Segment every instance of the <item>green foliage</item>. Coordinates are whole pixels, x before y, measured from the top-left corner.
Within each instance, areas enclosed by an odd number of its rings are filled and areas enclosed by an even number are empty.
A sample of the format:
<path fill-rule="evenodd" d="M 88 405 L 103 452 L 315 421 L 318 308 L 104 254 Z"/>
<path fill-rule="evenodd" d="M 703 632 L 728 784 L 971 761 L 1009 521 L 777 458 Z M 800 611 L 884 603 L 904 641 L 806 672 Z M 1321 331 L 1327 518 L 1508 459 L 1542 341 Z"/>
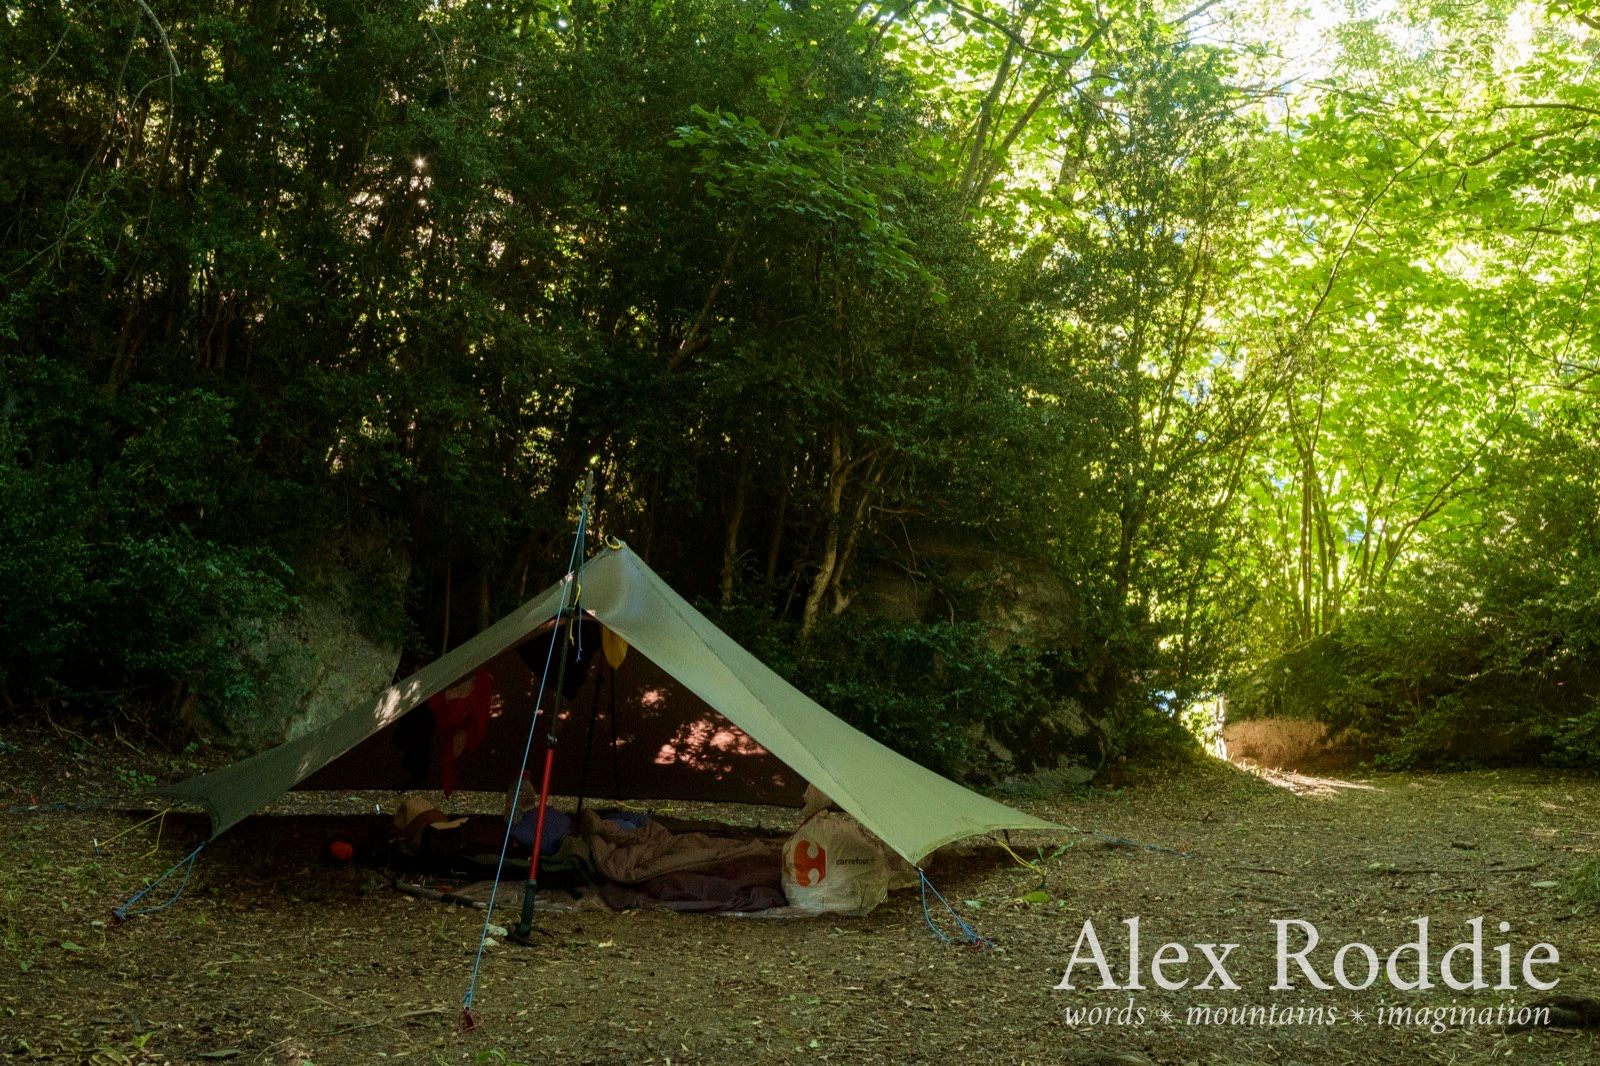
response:
<path fill-rule="evenodd" d="M 1600 427 L 1591 413 L 1551 422 L 1513 447 L 1485 489 L 1486 516 L 1479 536 L 1429 552 L 1379 601 L 1347 620 L 1343 626 L 1269 662 L 1236 688 L 1229 715 L 1240 718 L 1276 714 L 1326 721 L 1336 732 L 1352 730 L 1378 742 L 1390 763 L 1405 765 L 1525 760 L 1538 757 L 1562 765 L 1600 767 L 1600 488 Z"/>
<path fill-rule="evenodd" d="M 246 718 L 256 679 L 239 651 L 340 572 L 352 574 L 355 623 L 428 659 L 556 576 L 588 456 L 602 456 L 597 532 L 626 537 L 681 587 L 749 608 L 758 649 L 830 706 L 930 764 L 984 777 L 996 743 L 1023 765 L 1073 751 L 1062 708 L 1106 722 L 1118 752 L 1164 744 L 1180 707 L 1259 666 L 1237 701 L 1376 734 L 1400 761 L 1464 760 L 1473 735 L 1560 762 L 1592 766 L 1597 755 L 1594 362 L 1592 25 L 1561 10 L 1479 5 L 1352 11 L 1329 40 L 1327 69 L 1281 81 L 1272 41 L 1295 16 L 1278 3 L 1208 9 L 1230 32 L 1202 33 L 1180 12 L 1125 3 L 775 5 L 739 0 L 391 7 L 341 3 L 72 5 L 53 0 L 7 8 L 0 51 L 0 529 L 0 693 L 8 699 Z M 956 537 L 1023 555 L 1072 592 L 1071 616 L 1015 625 L 994 567 L 987 596 L 948 587 L 929 549 Z M 941 606 L 889 625 L 860 612 L 866 576 L 889 568 L 940 590 Z"/>
<path fill-rule="evenodd" d="M 898 188 L 915 180 L 905 160 L 889 165 L 858 162 L 864 147 L 853 142 L 878 134 L 882 124 L 877 115 L 792 126 L 781 136 L 768 132 L 757 117 L 712 112 L 698 106 L 692 110 L 697 124 L 680 126 L 671 146 L 694 149 L 700 161 L 694 170 L 706 179 L 706 195 L 712 199 L 732 198 L 767 219 L 785 212 L 822 227 L 830 244 L 864 261 L 891 282 L 934 281 L 916 257 L 909 237 L 895 219 Z"/>
<path fill-rule="evenodd" d="M 1592 907 L 1600 904 L 1600 855 L 1588 859 L 1572 872 L 1566 881 L 1565 894 L 1576 903 Z"/>
<path fill-rule="evenodd" d="M 516 1059 L 500 1048 L 491 1048 L 477 1051 L 473 1060 L 480 1066 L 528 1066 L 523 1060 Z"/>
<path fill-rule="evenodd" d="M 288 606 L 283 564 L 237 521 L 250 489 L 239 481 L 232 403 L 200 388 L 177 394 L 137 387 L 107 399 L 71 375 L 33 381 L 23 405 L 13 391 L 11 416 L 0 429 L 0 618 L 0 689 L 55 695 L 111 709 L 126 697 L 154 709 L 174 710 L 190 686 L 221 702 L 249 696 L 254 681 L 236 660 L 240 645 Z M 38 369 L 13 363 L 18 378 Z"/>
<path fill-rule="evenodd" d="M 1201 753 L 1196 737 L 1184 724 L 1179 717 L 1163 709 L 1146 706 L 1133 711 L 1115 738 L 1114 753 L 1131 761 L 1147 764 L 1186 762 L 1198 759 Z"/>
<path fill-rule="evenodd" d="M 817 621 L 849 601 L 862 557 L 887 550 L 883 513 L 936 510 L 956 525 L 1026 527 L 1038 494 L 1008 476 L 1015 449 L 1056 440 L 1069 423 L 1029 402 L 1052 363 L 1057 297 L 1021 230 L 1003 172 L 1048 140 L 1045 109 L 985 104 L 1002 121 L 952 181 L 943 86 L 900 17 L 843 4 L 622 3 L 569 9 L 446 7 L 399 19 L 387 8 L 291 3 L 257 11 L 198 1 L 160 12 L 40 4 L 11 12 L 0 62 L 16 89 L 0 103 L 1 276 L 0 335 L 6 346 L 5 594 L 0 683 L 15 698 L 183 706 L 189 694 L 246 720 L 252 680 L 237 650 L 313 588 L 351 542 L 391 544 L 412 562 L 409 627 L 380 609 L 360 623 L 373 632 L 412 632 L 416 658 L 468 635 L 551 576 L 570 522 L 571 487 L 591 453 L 604 456 L 599 519 L 689 585 L 718 567 L 707 533 L 733 529 L 722 576 L 810 637 Z M 1100 16 L 1087 9 L 1029 14 L 1062 54 L 1003 64 L 1066 103 Z M 862 687 L 832 693 L 909 744 L 923 721 L 908 695 L 894 705 L 915 720 L 897 727 Z M 906 660 L 950 654 L 978 628 L 897 637 Z M 971 24 L 967 59 L 986 63 L 1012 47 L 1000 27 Z M 916 741 L 948 763 L 963 741 Z M 768 546 L 766 567 L 744 567 L 755 539 Z M 950 722 L 1002 713 L 949 707 Z M 741 546 L 731 498 L 750 513 Z"/>
<path fill-rule="evenodd" d="M 1241 519 L 1254 531 L 1246 546 L 1256 594 L 1238 656 L 1259 667 L 1236 686 L 1230 714 L 1286 713 L 1361 732 L 1397 763 L 1433 765 L 1539 757 L 1574 765 L 1596 765 L 1592 712 L 1596 691 L 1594 535 L 1597 507 L 1592 343 L 1596 304 L 1587 297 L 1595 236 L 1589 193 L 1595 156 L 1590 122 L 1593 33 L 1559 12 L 1524 9 L 1516 30 L 1501 6 L 1473 5 L 1353 18 L 1333 34 L 1337 66 L 1283 115 L 1283 136 L 1261 142 L 1279 181 L 1255 191 L 1261 237 L 1254 263 L 1261 281 L 1230 304 L 1241 335 L 1282 370 L 1248 471 Z"/>

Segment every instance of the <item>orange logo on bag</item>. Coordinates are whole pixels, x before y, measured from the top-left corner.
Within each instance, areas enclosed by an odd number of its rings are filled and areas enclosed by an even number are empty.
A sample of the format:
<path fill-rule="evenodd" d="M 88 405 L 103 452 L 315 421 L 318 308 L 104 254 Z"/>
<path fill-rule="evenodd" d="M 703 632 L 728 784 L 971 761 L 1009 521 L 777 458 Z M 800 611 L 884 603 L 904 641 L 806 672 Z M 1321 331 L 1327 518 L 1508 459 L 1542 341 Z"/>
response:
<path fill-rule="evenodd" d="M 797 841 L 793 853 L 793 863 L 796 882 L 803 887 L 811 887 L 820 883 L 826 877 L 826 851 L 819 845 L 811 841 L 802 839 Z M 811 876 L 813 872 L 816 875 L 814 881 Z"/>

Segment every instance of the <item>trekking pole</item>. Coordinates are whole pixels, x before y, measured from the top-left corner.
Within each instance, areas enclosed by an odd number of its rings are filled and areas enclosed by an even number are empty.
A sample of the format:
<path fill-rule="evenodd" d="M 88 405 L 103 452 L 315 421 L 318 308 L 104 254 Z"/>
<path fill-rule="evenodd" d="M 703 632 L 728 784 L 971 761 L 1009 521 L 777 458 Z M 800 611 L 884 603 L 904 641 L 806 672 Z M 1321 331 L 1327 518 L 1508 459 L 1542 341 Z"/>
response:
<path fill-rule="evenodd" d="M 564 610 L 558 613 L 556 623 L 558 630 L 551 636 L 560 641 L 560 650 L 539 799 L 535 815 L 534 838 L 529 864 L 529 874 L 525 883 L 519 920 L 509 939 L 524 945 L 531 944 L 543 835 L 560 721 L 559 716 L 564 695 L 566 673 L 571 646 L 572 628 L 579 624 L 581 589 L 575 574 L 569 576 L 574 585 L 570 619 Z M 585 483 L 580 514 L 580 538 L 584 528 L 592 499 L 595 463 L 591 461 Z"/>
<path fill-rule="evenodd" d="M 563 628 L 561 657 L 558 664 L 555 694 L 551 711 L 551 728 L 548 737 L 540 791 L 535 817 L 534 836 L 529 865 L 529 874 L 525 883 L 519 920 L 510 938 L 521 945 L 530 944 L 538 884 L 538 874 L 544 829 L 557 740 L 557 730 L 565 680 L 569 642 Z M 558 626 L 566 620 L 558 618 Z M 576 614 L 576 600 L 573 608 Z"/>
<path fill-rule="evenodd" d="M 549 670 L 550 656 L 547 652 L 546 664 L 539 674 L 539 686 L 513 791 L 511 809 L 506 820 L 505 831 L 475 955 L 457 1026 L 458 1032 L 465 1033 L 477 1029 L 479 1021 L 473 1007 L 499 886 L 512 836 L 513 820 L 520 807 L 520 795 L 535 737 Z M 598 454 L 589 461 L 577 529 L 555 616 L 555 624 L 560 628 L 567 615 L 567 582 L 572 584 L 574 619 L 577 614 L 581 591 L 578 575 L 584 564 L 583 552 L 595 473 L 600 460 Z M 529 881 L 525 890 L 522 918 L 512 939 L 527 943 L 532 930 L 533 900 L 536 889 L 538 853 L 543 839 L 535 843 L 531 860 Z M 544 792 L 538 813 L 541 835 L 553 755 L 547 751 Z M 564 675 L 566 633 L 558 630 L 553 633 L 549 649 L 553 654 L 558 639 L 563 641 L 562 671 Z M 559 712 L 561 692 L 559 683 L 552 713 Z"/>

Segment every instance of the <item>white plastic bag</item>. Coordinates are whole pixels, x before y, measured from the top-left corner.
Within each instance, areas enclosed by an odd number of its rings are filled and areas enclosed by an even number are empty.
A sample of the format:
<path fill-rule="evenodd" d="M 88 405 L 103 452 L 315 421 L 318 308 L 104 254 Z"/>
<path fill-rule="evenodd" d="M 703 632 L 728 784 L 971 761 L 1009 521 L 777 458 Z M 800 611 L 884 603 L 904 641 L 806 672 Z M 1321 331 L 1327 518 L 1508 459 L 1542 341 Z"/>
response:
<path fill-rule="evenodd" d="M 889 884 L 889 866 L 879 842 L 846 813 L 823 809 L 804 821 L 784 845 L 782 883 L 789 904 L 805 912 L 865 915 L 886 898 Z"/>

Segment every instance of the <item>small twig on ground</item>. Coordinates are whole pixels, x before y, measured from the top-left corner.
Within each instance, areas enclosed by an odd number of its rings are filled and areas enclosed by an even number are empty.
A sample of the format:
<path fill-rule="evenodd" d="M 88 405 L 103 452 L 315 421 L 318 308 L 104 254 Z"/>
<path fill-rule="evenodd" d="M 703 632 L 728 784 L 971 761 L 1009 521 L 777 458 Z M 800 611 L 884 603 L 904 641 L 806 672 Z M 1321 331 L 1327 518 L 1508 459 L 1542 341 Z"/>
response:
<path fill-rule="evenodd" d="M 415 1017 L 453 1013 L 453 1010 L 442 1007 L 431 1007 L 402 1012 L 387 1018 L 369 1020 L 350 1024 L 328 1032 L 325 1036 L 335 1036 L 379 1025 L 386 1025 L 393 1027 L 395 1023 Z"/>
<path fill-rule="evenodd" d="M 88 743 L 86 739 L 82 734 L 57 724 L 50 713 L 48 702 L 43 702 L 41 707 L 46 721 L 60 738 L 72 737 L 86 744 Z"/>
<path fill-rule="evenodd" d="M 364 1019 L 364 1016 L 354 1009 L 333 1002 L 307 990 L 294 986 L 289 986 L 291 991 L 297 992 L 327 1007 L 341 1011 L 353 1017 Z"/>
<path fill-rule="evenodd" d="M 333 1002 L 297 986 L 289 986 L 292 991 L 298 992 L 327 1007 L 341 1011 L 359 1020 L 356 1024 L 346 1027 L 350 1029 L 363 1028 L 382 1025 L 389 1028 L 401 1036 L 409 1038 L 410 1034 L 396 1026 L 388 1019 L 369 1019 L 356 1010 Z M 336 1030 L 342 1032 L 347 1030 Z"/>
<path fill-rule="evenodd" d="M 115 739 L 134 752 L 142 754 L 141 749 L 125 738 L 121 733 L 119 725 L 114 718 L 111 722 Z"/>

